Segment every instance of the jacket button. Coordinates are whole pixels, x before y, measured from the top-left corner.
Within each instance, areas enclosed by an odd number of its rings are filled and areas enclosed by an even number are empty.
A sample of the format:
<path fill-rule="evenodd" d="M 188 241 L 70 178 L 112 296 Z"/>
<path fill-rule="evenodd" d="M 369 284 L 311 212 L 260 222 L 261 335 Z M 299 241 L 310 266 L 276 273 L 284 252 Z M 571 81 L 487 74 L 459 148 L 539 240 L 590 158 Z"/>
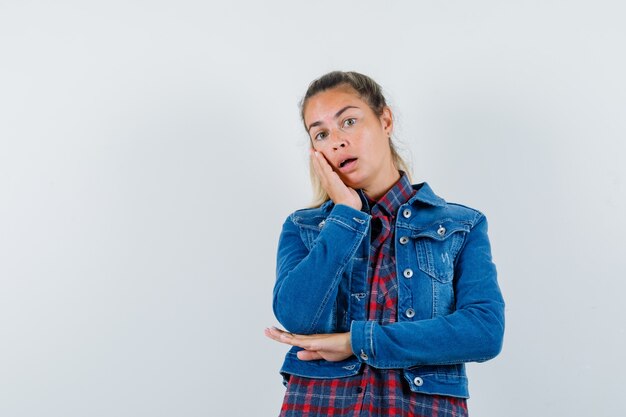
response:
<path fill-rule="evenodd" d="M 325 220 L 323 220 L 319 223 L 318 227 L 321 228 L 325 225 Z"/>
<path fill-rule="evenodd" d="M 404 244 L 408 243 L 409 239 L 409 238 L 405 236 L 401 236 L 399 240 L 400 244 L 404 245 Z"/>
<path fill-rule="evenodd" d="M 404 278 L 411 278 L 413 276 L 413 272 L 412 269 L 408 268 L 403 271 Z"/>
<path fill-rule="evenodd" d="M 418 377 L 415 377 L 413 381 L 416 386 L 421 386 L 423 385 L 423 381 L 422 378 Z"/>
<path fill-rule="evenodd" d="M 410 217 L 412 213 L 410 209 L 409 210 L 408 208 L 403 211 L 403 215 L 405 218 L 409 218 Z"/>
<path fill-rule="evenodd" d="M 442 226 L 440 225 L 437 231 L 437 232 L 440 236 L 444 236 L 446 232 L 446 229 Z"/>
<path fill-rule="evenodd" d="M 408 309 L 407 309 L 405 313 L 408 318 L 411 318 L 415 316 L 415 312 L 414 309 L 410 308 Z"/>
<path fill-rule="evenodd" d="M 360 357 L 363 361 L 367 361 L 368 359 L 368 355 L 362 350 L 361 349 Z"/>

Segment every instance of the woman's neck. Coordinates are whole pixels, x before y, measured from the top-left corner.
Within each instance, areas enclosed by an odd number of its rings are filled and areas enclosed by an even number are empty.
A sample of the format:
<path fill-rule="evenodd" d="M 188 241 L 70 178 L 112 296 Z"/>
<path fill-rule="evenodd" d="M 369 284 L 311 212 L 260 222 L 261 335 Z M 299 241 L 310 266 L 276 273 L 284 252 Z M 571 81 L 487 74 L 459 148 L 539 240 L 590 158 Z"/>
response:
<path fill-rule="evenodd" d="M 379 175 L 373 183 L 369 186 L 363 189 L 366 195 L 372 200 L 377 201 L 391 189 L 396 183 L 400 178 L 400 173 L 395 166 L 392 166 L 392 169 L 386 170 L 385 174 Z"/>

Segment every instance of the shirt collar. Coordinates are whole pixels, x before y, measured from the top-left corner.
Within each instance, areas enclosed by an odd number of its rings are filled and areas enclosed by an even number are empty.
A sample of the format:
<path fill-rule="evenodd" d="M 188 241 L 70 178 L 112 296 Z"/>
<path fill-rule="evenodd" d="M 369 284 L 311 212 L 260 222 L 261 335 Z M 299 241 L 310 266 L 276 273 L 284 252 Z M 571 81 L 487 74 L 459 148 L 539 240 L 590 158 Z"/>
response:
<path fill-rule="evenodd" d="M 418 202 L 424 203 L 433 206 L 445 206 L 446 202 L 444 199 L 436 195 L 426 181 L 421 183 L 413 185 L 408 184 L 415 192 L 412 197 L 409 197 L 408 204 L 414 205 Z M 330 211 L 330 210 L 334 204 L 329 198 L 320 208 L 326 211 Z M 367 207 L 366 211 L 369 211 L 369 206 L 365 194 L 359 189 L 358 192 L 361 197 L 363 203 L 363 207 Z M 398 182 L 408 181 L 406 174 L 402 173 L 401 179 Z"/>
<path fill-rule="evenodd" d="M 381 210 L 387 213 L 387 215 L 394 216 L 402 205 L 408 201 L 415 192 L 408 177 L 404 172 L 400 172 L 401 175 L 399 180 L 380 198 L 375 202 L 367 197 L 361 189 L 359 193 L 366 204 L 364 204 L 364 208 L 371 208 L 370 212 L 374 212 Z"/>

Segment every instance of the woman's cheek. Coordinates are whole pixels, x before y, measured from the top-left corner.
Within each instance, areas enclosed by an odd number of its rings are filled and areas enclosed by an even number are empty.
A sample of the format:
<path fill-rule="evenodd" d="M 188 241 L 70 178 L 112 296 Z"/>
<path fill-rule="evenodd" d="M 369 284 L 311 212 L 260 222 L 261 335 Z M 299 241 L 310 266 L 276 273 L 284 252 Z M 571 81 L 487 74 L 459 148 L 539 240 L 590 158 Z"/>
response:
<path fill-rule="evenodd" d="M 328 151 L 325 146 L 321 143 L 315 144 L 314 149 L 314 150 L 322 154 L 326 159 L 326 161 L 328 161 L 327 152 Z"/>

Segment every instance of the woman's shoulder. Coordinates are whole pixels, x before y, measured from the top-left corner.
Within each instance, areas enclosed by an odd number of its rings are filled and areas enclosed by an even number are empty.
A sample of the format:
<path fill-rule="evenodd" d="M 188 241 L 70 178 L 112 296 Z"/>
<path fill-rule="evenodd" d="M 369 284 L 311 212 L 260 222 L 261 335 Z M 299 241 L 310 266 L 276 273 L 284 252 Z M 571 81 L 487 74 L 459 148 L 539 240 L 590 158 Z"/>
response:
<path fill-rule="evenodd" d="M 332 207 L 332 203 L 330 200 L 320 206 L 314 207 L 307 207 L 295 210 L 287 216 L 287 220 L 296 224 L 299 225 L 319 227 L 319 224 L 325 220 L 329 215 Z"/>
<path fill-rule="evenodd" d="M 472 225 L 478 222 L 482 218 L 486 216 L 481 210 L 469 205 L 447 200 L 435 193 L 427 183 L 422 183 L 412 186 L 419 191 L 416 196 L 418 200 L 434 209 L 432 211 L 437 213 L 436 215 L 442 216 L 464 222 Z"/>
<path fill-rule="evenodd" d="M 334 203 L 329 199 L 320 205 L 316 206 L 311 206 L 298 209 L 291 213 L 289 217 L 313 217 L 321 215 L 328 215 L 331 211 L 334 205 Z"/>
<path fill-rule="evenodd" d="M 447 200 L 446 205 L 450 212 L 457 214 L 463 217 L 471 219 L 473 223 L 477 222 L 480 219 L 486 215 L 480 210 L 474 207 L 463 204 L 456 202 L 448 202 Z"/>

